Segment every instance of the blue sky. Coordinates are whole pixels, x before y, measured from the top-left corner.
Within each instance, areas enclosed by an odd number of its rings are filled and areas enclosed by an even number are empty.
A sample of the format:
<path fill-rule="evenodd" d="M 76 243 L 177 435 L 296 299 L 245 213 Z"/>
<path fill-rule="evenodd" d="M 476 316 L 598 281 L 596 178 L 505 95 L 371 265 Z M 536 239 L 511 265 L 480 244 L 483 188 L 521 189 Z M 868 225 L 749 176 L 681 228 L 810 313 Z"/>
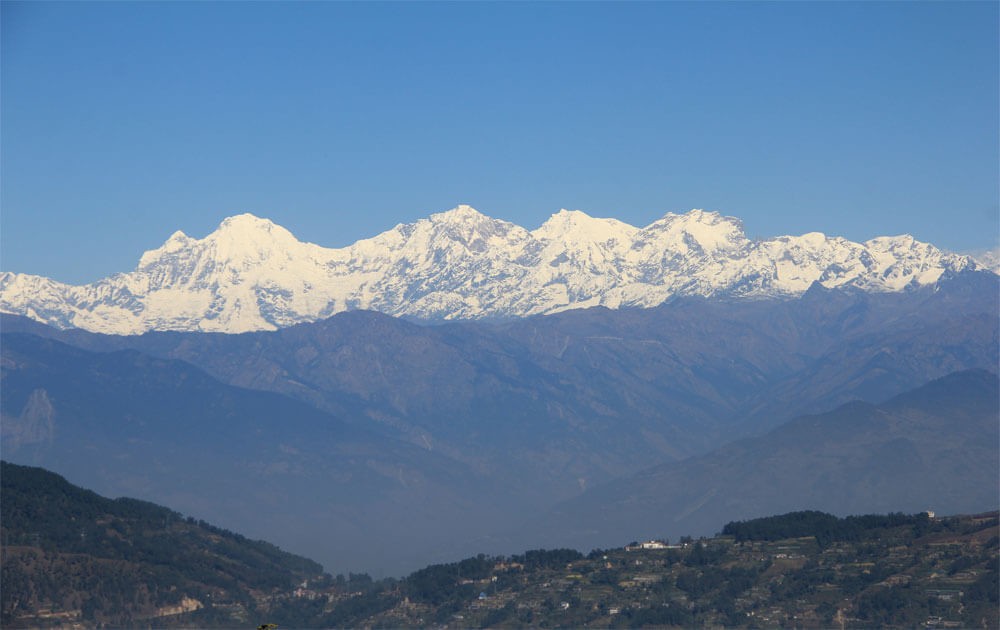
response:
<path fill-rule="evenodd" d="M 998 235 L 998 111 L 998 3 L 239 3 L 3 3 L 0 63 L 0 268 L 79 284 L 134 267 L 142 251 L 159 246 L 176 228 L 201 238 L 228 215 L 249 211 L 284 225 L 303 240 L 336 247 L 462 203 L 531 229 L 562 207 L 645 225 L 667 212 L 703 208 L 741 217 L 751 237 L 821 231 L 857 240 L 903 232 L 959 252 L 996 246 Z"/>

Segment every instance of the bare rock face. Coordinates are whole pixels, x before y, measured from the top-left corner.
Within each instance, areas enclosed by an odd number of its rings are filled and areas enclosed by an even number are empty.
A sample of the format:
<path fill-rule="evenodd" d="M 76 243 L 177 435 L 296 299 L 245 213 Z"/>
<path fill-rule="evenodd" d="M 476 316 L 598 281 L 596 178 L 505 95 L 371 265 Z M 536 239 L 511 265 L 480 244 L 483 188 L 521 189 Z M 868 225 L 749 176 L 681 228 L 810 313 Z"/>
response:
<path fill-rule="evenodd" d="M 15 449 L 28 444 L 43 444 L 51 443 L 55 436 L 55 409 L 45 389 L 38 388 L 32 391 L 20 414 L 16 416 L 3 415 L 0 427 L 2 431 L 2 439 L 8 448 Z"/>

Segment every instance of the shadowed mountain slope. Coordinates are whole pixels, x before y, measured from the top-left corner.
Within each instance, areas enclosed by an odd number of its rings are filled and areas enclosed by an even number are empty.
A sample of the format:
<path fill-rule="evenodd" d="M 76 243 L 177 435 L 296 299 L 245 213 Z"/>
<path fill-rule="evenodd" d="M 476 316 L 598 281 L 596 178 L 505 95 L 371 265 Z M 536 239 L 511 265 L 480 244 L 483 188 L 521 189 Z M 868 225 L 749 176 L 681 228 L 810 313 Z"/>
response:
<path fill-rule="evenodd" d="M 798 300 L 782 301 L 679 299 L 654 309 L 590 309 L 496 324 L 463 322 L 426 327 L 373 312 L 356 311 L 279 331 L 233 335 L 198 333 L 152 333 L 135 337 L 102 336 L 80 331 L 56 331 L 22 319 L 4 318 L 4 330 L 28 330 L 94 350 L 134 349 L 149 355 L 183 360 L 232 385 L 281 393 L 332 413 L 342 420 L 447 455 L 489 475 L 501 477 L 538 505 L 642 468 L 705 452 L 739 436 L 756 434 L 800 414 L 821 412 L 853 399 L 881 400 L 960 369 L 993 369 L 1000 353 L 997 276 L 984 273 L 965 273 L 933 289 L 876 295 L 815 287 Z"/>
<path fill-rule="evenodd" d="M 582 548 L 606 545 L 627 536 L 638 537 L 709 533 L 725 519 L 745 519 L 796 509 L 814 509 L 843 514 L 873 512 L 936 510 L 947 514 L 996 509 L 1000 492 L 1000 464 L 997 446 L 1000 436 L 1000 384 L 995 374 L 979 369 L 952 374 L 877 405 L 861 402 L 850 403 L 828 413 L 797 418 L 762 436 L 740 440 L 700 457 L 655 467 L 591 490 L 563 504 L 530 526 L 532 533 L 559 532 L 558 537 L 547 541 Z"/>
<path fill-rule="evenodd" d="M 1000 355 L 997 276 L 967 272 L 929 289 L 882 294 L 815 288 L 791 301 L 679 299 L 653 309 L 589 309 L 502 323 L 460 322 L 428 327 L 376 313 L 356 311 L 277 331 L 234 335 L 207 333 L 153 333 L 132 337 L 55 330 L 21 318 L 3 317 L 3 454 L 14 461 L 45 465 L 107 494 L 130 494 L 162 503 L 318 558 L 335 572 L 358 569 L 394 572 L 482 550 L 506 552 L 544 544 L 544 532 L 523 530 L 515 540 L 496 537 L 530 514 L 538 513 L 589 488 L 670 462 L 704 454 L 738 438 L 764 433 L 800 414 L 827 411 L 852 399 L 884 400 L 958 370 L 995 369 Z M 708 486 L 673 511 L 696 516 L 715 499 Z M 833 467 L 829 486 L 815 485 L 811 491 L 838 496 L 842 484 L 864 483 Z M 901 458 L 909 443 L 891 442 L 872 465 Z M 943 508 L 923 501 L 914 507 L 857 505 L 852 511 Z M 800 445 L 783 458 L 806 466 L 808 452 Z M 718 519 L 745 517 L 733 506 Z M 811 507 L 792 503 L 763 512 Z"/>
<path fill-rule="evenodd" d="M 3 334 L 2 450 L 4 458 L 17 463 L 41 465 L 78 480 L 104 494 L 140 496 L 317 557 L 335 571 L 369 569 L 396 571 L 419 565 L 449 545 L 453 536 L 495 520 L 511 499 L 497 485 L 447 457 L 346 424 L 327 413 L 284 396 L 225 385 L 182 361 L 158 359 L 133 351 L 95 353 L 26 334 Z M 407 538 L 400 538 L 403 514 Z"/>

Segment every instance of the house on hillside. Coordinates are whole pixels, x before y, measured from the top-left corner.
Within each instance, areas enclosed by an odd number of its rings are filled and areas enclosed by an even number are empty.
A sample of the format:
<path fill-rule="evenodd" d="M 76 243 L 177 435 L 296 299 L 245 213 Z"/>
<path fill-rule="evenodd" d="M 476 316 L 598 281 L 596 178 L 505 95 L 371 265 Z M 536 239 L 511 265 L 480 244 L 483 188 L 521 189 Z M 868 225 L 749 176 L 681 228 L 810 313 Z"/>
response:
<path fill-rule="evenodd" d="M 651 540 L 649 541 L 627 546 L 625 548 L 626 551 L 646 550 L 662 550 L 672 548 L 665 541 Z"/>

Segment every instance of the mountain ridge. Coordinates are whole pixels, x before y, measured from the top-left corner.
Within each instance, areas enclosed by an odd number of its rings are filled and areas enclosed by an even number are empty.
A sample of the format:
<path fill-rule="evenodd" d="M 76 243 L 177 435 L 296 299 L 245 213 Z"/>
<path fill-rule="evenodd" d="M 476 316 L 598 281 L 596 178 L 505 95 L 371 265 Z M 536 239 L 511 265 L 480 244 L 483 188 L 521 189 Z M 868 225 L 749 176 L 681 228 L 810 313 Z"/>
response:
<path fill-rule="evenodd" d="M 642 535 L 705 531 L 716 523 L 721 512 L 728 518 L 747 519 L 783 511 L 784 505 L 848 514 L 889 509 L 907 511 L 933 509 L 945 512 L 996 509 L 1000 463 L 995 445 L 1000 434 L 998 403 L 1000 379 L 992 370 L 970 369 L 949 374 L 875 404 L 856 400 L 820 414 L 801 415 L 764 434 L 733 441 L 711 452 L 682 461 L 661 464 L 596 487 L 562 503 L 531 525 L 541 531 L 560 531 L 561 543 L 580 547 L 597 546 L 623 532 Z"/>
<path fill-rule="evenodd" d="M 53 326 L 116 334 L 138 334 L 152 330 L 239 332 L 272 330 L 324 318 L 344 310 L 367 309 L 426 320 L 514 318 L 600 305 L 611 308 L 656 306 L 676 296 L 786 298 L 799 296 L 815 285 L 831 288 L 853 287 L 868 292 L 893 292 L 931 285 L 961 272 L 985 269 L 973 258 L 946 252 L 909 236 L 879 237 L 860 244 L 817 232 L 759 240 L 748 239 L 740 219 L 702 210 L 666 215 L 641 229 L 611 218 L 595 218 L 577 210 L 561 210 L 533 231 L 462 205 L 337 249 L 301 241 L 281 225 L 248 213 L 226 218 L 214 232 L 199 240 L 176 230 L 161 247 L 143 253 L 134 272 L 119 273 L 87 285 L 74 286 L 27 274 L 0 272 L 0 311 L 25 316 Z"/>
<path fill-rule="evenodd" d="M 120 336 L 56 329 L 20 316 L 0 315 L 3 382 L 3 451 L 24 463 L 49 464 L 103 491 L 126 476 L 113 469 L 130 457 L 150 472 L 165 471 L 159 494 L 141 494 L 224 524 L 247 505 L 231 505 L 225 497 L 253 496 L 253 533 L 299 551 L 307 532 L 287 527 L 294 513 L 323 531 L 310 534 L 317 548 L 332 544 L 322 558 L 377 557 L 392 542 L 411 567 L 436 556 L 444 543 L 446 554 L 512 546 L 499 538 L 512 515 L 529 514 L 645 468 L 704 454 L 742 436 L 759 435 L 797 415 L 824 412 L 852 399 L 883 400 L 963 368 L 995 368 L 999 342 L 996 275 L 974 272 L 920 290 L 879 294 L 815 287 L 795 300 L 752 300 L 685 297 L 651 309 L 584 309 L 501 322 L 446 322 L 430 326 L 371 311 L 346 311 L 319 322 L 254 333 L 157 332 Z M 458 533 L 434 526 L 431 539 L 413 545 L 420 516 L 425 524 L 446 513 L 457 514 Z M 350 487 L 371 488 L 368 495 L 388 498 L 363 512 L 375 522 L 357 523 L 350 516 L 358 502 Z M 335 425 L 388 439 L 344 442 L 330 433 Z M 906 442 L 889 443 L 883 461 L 906 456 Z M 212 514 L 190 489 L 205 493 L 213 485 Z M 257 467 L 274 468 L 281 478 L 260 477 Z M 104 456 L 95 458 L 80 445 L 89 442 Z M 43 337 L 88 352 L 42 343 Z M 153 440 L 174 453 L 151 452 Z M 399 523 L 404 533 L 380 530 Z M 471 526 L 469 512 L 485 521 Z M 368 481 L 343 486 L 347 478 Z M 234 439 L 254 441 L 235 448 Z M 178 442 L 195 432 L 199 440 Z M 534 545 L 527 536 L 516 547 Z M 188 480 L 191 470 L 206 478 Z"/>
<path fill-rule="evenodd" d="M 78 330 L 61 331 L 19 316 L 0 316 L 3 333 L 25 332 L 99 352 L 130 349 L 161 358 L 184 360 L 229 385 L 279 393 L 409 443 L 457 458 L 484 472 L 503 473 L 522 495 L 547 490 L 562 496 L 652 463 L 695 455 L 741 435 L 757 434 L 797 415 L 825 411 L 854 399 L 881 400 L 956 370 L 995 366 L 998 349 L 996 276 L 972 272 L 938 286 L 900 293 L 869 294 L 857 291 L 815 289 L 796 300 L 678 298 L 661 307 L 646 309 L 584 309 L 502 322 L 445 322 L 432 327 L 370 311 L 347 311 L 318 322 L 256 333 L 151 332 L 140 336 L 109 336 Z"/>

